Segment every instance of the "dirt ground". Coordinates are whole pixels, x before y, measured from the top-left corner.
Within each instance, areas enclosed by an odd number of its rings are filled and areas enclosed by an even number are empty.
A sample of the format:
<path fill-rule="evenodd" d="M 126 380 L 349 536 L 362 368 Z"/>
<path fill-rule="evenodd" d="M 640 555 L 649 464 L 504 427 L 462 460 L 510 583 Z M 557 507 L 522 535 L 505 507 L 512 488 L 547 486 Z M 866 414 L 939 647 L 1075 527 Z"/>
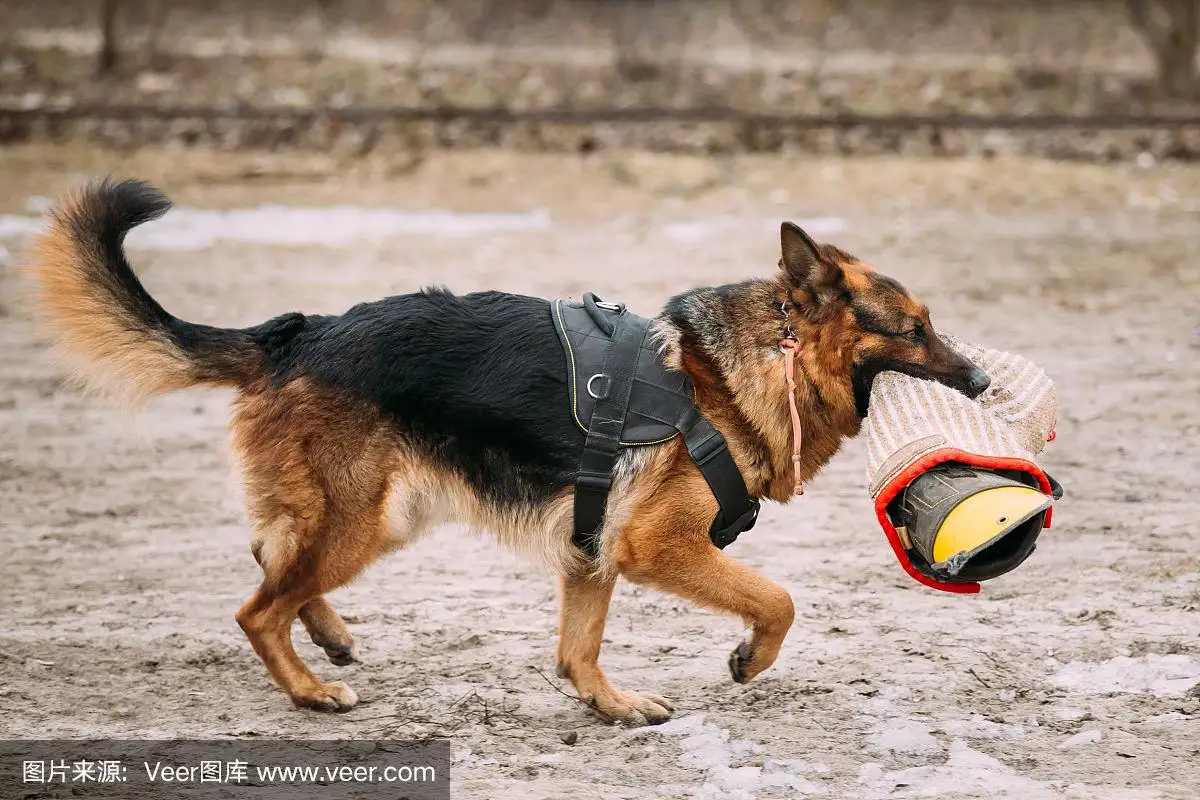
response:
<path fill-rule="evenodd" d="M 381 163 L 143 151 L 136 155 L 31 147 L 0 152 L 0 734 L 9 737 L 451 737 L 455 798 L 833 797 L 1200 798 L 1200 368 L 1200 166 L 1085 166 L 1026 161 L 736 159 L 724 162 L 610 153 L 583 158 L 481 152 L 435 156 L 408 173 Z M 224 439 L 229 395 L 197 391 L 166 397 L 131 419 L 65 387 L 22 303 L 15 265 L 32 218 L 48 197 L 91 174 L 135 174 L 161 184 L 180 205 L 172 235 L 130 239 L 134 262 L 151 291 L 178 316 L 211 324 L 246 325 L 290 309 L 335 313 L 360 300 L 443 282 L 459 292 L 492 287 L 558 297 L 591 289 L 648 314 L 681 288 L 766 273 L 775 268 L 778 220 L 792 217 L 900 279 L 931 306 L 940 328 L 1032 357 L 1058 381 L 1063 415 L 1044 464 L 1068 489 L 1032 560 L 972 598 L 934 593 L 903 575 L 870 512 L 860 443 L 852 441 L 795 503 L 771 507 L 730 552 L 788 588 L 799 616 L 775 666 L 746 687 L 730 682 L 724 659 L 740 637 L 739 623 L 623 583 L 617 591 L 601 660 L 617 685 L 674 699 L 678 717 L 663 727 L 622 731 L 591 718 L 554 675 L 555 581 L 485 538 L 447 530 L 381 562 L 331 600 L 350 622 L 367 663 L 338 669 L 296 629 L 297 648 L 322 677 L 346 679 L 363 700 L 351 713 L 333 716 L 294 710 L 272 684 L 231 617 L 259 580 Z M 267 210 L 249 218 L 197 212 L 268 205 L 455 211 L 437 218 Z"/>

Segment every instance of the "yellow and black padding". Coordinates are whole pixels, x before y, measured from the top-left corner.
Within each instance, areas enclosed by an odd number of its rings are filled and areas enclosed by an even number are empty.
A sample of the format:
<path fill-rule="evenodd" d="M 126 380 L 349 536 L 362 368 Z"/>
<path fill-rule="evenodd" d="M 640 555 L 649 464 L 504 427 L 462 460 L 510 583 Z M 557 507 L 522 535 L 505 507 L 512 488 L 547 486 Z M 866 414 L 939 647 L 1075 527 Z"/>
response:
<path fill-rule="evenodd" d="M 902 536 L 914 566 L 932 578 L 949 582 L 971 582 L 988 580 L 1009 572 L 1025 561 L 1034 550 L 1053 497 L 1016 479 L 988 470 L 957 463 L 944 463 L 921 473 L 889 505 L 888 512 Z"/>

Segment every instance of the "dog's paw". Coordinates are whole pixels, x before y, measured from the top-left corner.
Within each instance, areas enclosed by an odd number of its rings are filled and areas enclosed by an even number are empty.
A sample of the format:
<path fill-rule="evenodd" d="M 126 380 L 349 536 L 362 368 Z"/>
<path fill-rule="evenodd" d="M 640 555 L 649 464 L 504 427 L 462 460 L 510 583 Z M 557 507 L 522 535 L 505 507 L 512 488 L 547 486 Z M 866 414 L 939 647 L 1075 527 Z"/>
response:
<path fill-rule="evenodd" d="M 731 653 L 728 660 L 728 665 L 732 678 L 736 683 L 743 684 L 752 679 L 756 673 L 749 670 L 754 659 L 754 647 L 747 641 L 742 641 Z"/>
<path fill-rule="evenodd" d="M 361 663 L 361 659 L 355 644 L 338 644 L 326 643 L 321 645 L 329 661 L 335 665 L 340 666 L 346 666 L 353 663 Z"/>
<path fill-rule="evenodd" d="M 326 712 L 341 712 L 348 711 L 356 706 L 358 702 L 357 694 L 346 684 L 340 681 L 329 683 L 319 683 L 314 691 L 310 693 L 293 695 L 291 699 L 296 706 Z"/>
<path fill-rule="evenodd" d="M 627 692 L 616 692 L 611 697 L 600 699 L 595 697 L 588 699 L 588 704 L 603 718 L 607 721 L 633 727 L 662 724 L 670 719 L 674 709 L 670 702 L 664 698 L 655 694 Z"/>

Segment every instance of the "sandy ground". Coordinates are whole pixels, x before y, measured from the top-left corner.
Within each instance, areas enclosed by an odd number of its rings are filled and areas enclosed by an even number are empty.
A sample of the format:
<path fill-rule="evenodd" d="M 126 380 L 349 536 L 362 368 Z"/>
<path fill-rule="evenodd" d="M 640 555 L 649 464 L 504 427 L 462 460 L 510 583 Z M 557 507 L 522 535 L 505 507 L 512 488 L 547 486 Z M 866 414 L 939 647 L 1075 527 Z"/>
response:
<path fill-rule="evenodd" d="M 1096 167 L 1027 162 L 737 160 L 725 163 L 617 154 L 583 159 L 480 153 L 433 157 L 411 173 L 389 175 L 388 165 L 146 152 L 134 156 L 35 148 L 0 152 L 0 732 L 11 737 L 406 737 L 444 733 L 453 740 L 455 798 L 829 797 L 1200 798 L 1200 447 L 1199 167 Z M 941 328 L 1030 356 L 1048 369 L 1060 386 L 1063 416 L 1045 463 L 1068 490 L 1034 558 L 975 597 L 949 596 L 920 587 L 900 571 L 869 511 L 860 443 L 850 443 L 796 503 L 770 507 L 731 552 L 790 589 L 799 616 L 777 664 L 748 687 L 730 683 L 724 658 L 740 636 L 738 623 L 625 584 L 617 591 L 602 660 L 617 685 L 661 693 L 677 702 L 677 719 L 659 728 L 628 731 L 603 725 L 553 687 L 570 688 L 554 678 L 554 580 L 486 539 L 448 530 L 382 562 L 331 600 L 350 621 L 367 663 L 337 669 L 296 629 L 297 648 L 322 677 L 347 679 L 364 702 L 344 716 L 295 711 L 273 686 L 231 617 L 258 581 L 225 442 L 228 395 L 195 391 L 164 398 L 133 419 L 66 389 L 21 301 L 14 266 L 31 211 L 82 176 L 111 171 L 144 176 L 164 186 L 181 205 L 173 235 L 131 237 L 135 265 L 167 309 L 196 321 L 240 326 L 291 309 L 338 312 L 356 301 L 439 282 L 461 291 L 493 287 L 557 297 L 592 289 L 648 313 L 679 289 L 773 270 L 779 219 L 798 218 L 897 277 L 931 305 Z M 281 211 L 223 218 L 194 210 L 253 208 L 265 203 L 309 208 L 346 204 L 383 210 L 372 224 L 345 212 L 325 224 Z M 437 223 L 395 211 L 458 211 Z"/>

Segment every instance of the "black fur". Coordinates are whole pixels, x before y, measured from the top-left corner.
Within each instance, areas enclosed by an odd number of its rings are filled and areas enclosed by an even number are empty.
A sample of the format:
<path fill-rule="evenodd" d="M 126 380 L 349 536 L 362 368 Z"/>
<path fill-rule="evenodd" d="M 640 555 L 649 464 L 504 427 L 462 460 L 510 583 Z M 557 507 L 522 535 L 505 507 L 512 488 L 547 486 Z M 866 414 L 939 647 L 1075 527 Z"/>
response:
<path fill-rule="evenodd" d="M 67 221 L 73 239 L 81 244 L 88 259 L 89 274 L 97 290 L 110 296 L 123 310 L 132 322 L 148 331 L 164 333 L 178 347 L 188 355 L 199 380 L 216 379 L 231 375 L 249 376 L 260 368 L 261 353 L 245 332 L 190 323 L 172 316 L 147 292 L 128 263 L 123 247 L 126 235 L 133 227 L 159 218 L 171 208 L 171 202 L 156 188 L 140 180 L 113 181 L 106 179 L 87 187 Z"/>
<path fill-rule="evenodd" d="M 738 342 L 746 335 L 744 316 L 746 308 L 777 309 L 778 303 L 772 285 L 762 281 L 749 280 L 738 283 L 690 289 L 669 299 L 660 315 L 680 332 L 680 342 L 691 358 L 703 365 L 708 379 L 717 391 L 730 398 L 734 394 L 728 378 L 742 352 L 743 343 Z M 735 404 L 731 404 L 727 423 L 735 427 L 734 432 L 746 449 L 747 455 L 756 468 L 764 468 L 771 463 L 771 453 L 753 425 Z M 768 346 L 779 341 L 783 334 L 786 321 L 780 310 L 778 330 L 770 332 L 768 339 L 757 343 L 761 346 Z"/>
<path fill-rule="evenodd" d="M 869 364 L 854 364 L 852 368 L 852 384 L 857 415 L 861 418 L 865 419 L 869 411 L 870 395 L 875 377 L 882 372 L 891 368 L 887 362 L 877 361 Z"/>
<path fill-rule="evenodd" d="M 871 309 L 861 304 L 852 304 L 851 309 L 854 315 L 856 323 L 860 329 L 866 332 L 891 337 L 900 336 L 901 332 L 897 331 L 881 316 Z"/>
<path fill-rule="evenodd" d="M 229 329 L 191 323 L 172 316 L 150 296 L 132 270 L 122 248 L 130 228 L 162 216 L 172 205 L 160 191 L 142 181 L 103 181 L 89 186 L 68 222 L 75 239 L 83 243 L 96 287 L 111 296 L 137 326 L 165 335 L 188 357 L 197 380 L 248 382 L 266 377 L 278 385 L 300 375 L 373 404 L 394 421 L 400 433 L 433 459 L 454 469 L 481 495 L 500 505 L 538 504 L 549 499 L 573 481 L 584 437 L 570 413 L 564 355 L 552 324 L 548 301 L 491 291 L 459 297 L 440 289 L 359 304 L 341 316 L 308 316 L 292 312 L 247 329 Z"/>
<path fill-rule="evenodd" d="M 550 304 L 542 299 L 488 291 L 458 297 L 441 288 L 357 305 L 341 316 L 286 315 L 249 331 L 265 349 L 274 383 L 302 376 L 370 402 L 391 418 L 401 433 L 434 460 L 455 469 L 475 491 L 501 507 L 544 502 L 573 482 L 584 437 L 570 414 L 564 355 L 551 320 Z"/>
<path fill-rule="evenodd" d="M 82 244 L 91 255 L 91 275 L 100 289 L 115 299 L 130 316 L 149 328 L 165 328 L 173 319 L 146 291 L 134 273 L 125 256 L 123 242 L 128 231 L 139 224 L 159 218 L 168 211 L 172 203 L 160 192 L 145 182 L 134 180 L 116 182 L 107 179 L 88 187 L 66 221 L 72 239 Z"/>
<path fill-rule="evenodd" d="M 860 417 L 865 418 L 869 409 L 870 395 L 874 379 L 882 372 L 893 371 L 919 379 L 937 382 L 957 391 L 972 399 L 978 397 L 988 385 L 985 376 L 982 384 L 973 386 L 970 382 L 972 374 L 983 372 L 966 361 L 967 368 L 960 372 L 950 376 L 936 374 L 927 368 L 919 364 L 891 359 L 873 359 L 866 362 L 854 364 L 852 370 L 852 381 L 857 412 Z"/>

